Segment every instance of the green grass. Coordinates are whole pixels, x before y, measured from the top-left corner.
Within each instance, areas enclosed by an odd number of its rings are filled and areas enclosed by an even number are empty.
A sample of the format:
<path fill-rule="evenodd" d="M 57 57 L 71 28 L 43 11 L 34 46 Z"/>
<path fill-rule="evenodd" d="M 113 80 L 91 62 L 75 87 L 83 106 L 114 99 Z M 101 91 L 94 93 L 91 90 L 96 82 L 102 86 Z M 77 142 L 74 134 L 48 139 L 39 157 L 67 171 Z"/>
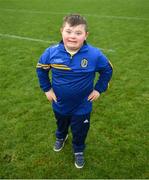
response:
<path fill-rule="evenodd" d="M 36 42 L 0 36 L 0 138 L 0 178 L 26 178 L 30 179 L 57 178 L 71 178 L 75 179 L 88 178 L 128 178 L 132 179 L 141 178 L 149 178 L 148 168 L 149 150 L 148 138 L 149 126 L 148 120 L 149 114 L 149 67 L 148 63 L 149 51 L 148 31 L 149 27 L 149 15 L 148 10 L 149 4 L 149 0 L 70 0 L 60 0 L 56 1 L 52 0 L 26 0 L 22 1 L 16 0 L 0 0 L 0 34 L 6 34 L 58 42 L 61 38 L 59 30 L 63 16 L 71 12 L 77 12 L 85 15 L 88 20 L 90 34 L 87 42 L 103 49 L 103 51 L 111 61 L 114 67 L 114 72 L 110 88 L 99 100 L 95 102 L 91 120 L 91 126 L 87 140 L 87 146 L 85 154 L 86 162 L 85 167 L 81 170 L 75 169 L 71 143 L 71 134 L 64 149 L 59 153 L 55 153 L 52 149 L 55 139 L 54 135 L 56 126 L 54 117 L 51 106 L 40 89 L 35 71 L 36 64 L 41 54 L 49 45 L 48 43 Z"/>

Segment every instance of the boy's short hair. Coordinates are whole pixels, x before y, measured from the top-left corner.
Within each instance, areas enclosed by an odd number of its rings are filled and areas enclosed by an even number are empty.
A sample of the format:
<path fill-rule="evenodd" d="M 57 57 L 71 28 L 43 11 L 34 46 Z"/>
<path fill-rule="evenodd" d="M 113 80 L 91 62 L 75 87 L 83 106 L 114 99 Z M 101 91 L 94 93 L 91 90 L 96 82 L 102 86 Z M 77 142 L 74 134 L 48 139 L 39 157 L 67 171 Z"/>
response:
<path fill-rule="evenodd" d="M 71 26 L 75 26 L 83 24 L 84 26 L 85 24 L 85 31 L 87 32 L 88 31 L 88 27 L 87 22 L 85 18 L 86 17 L 84 17 L 79 14 L 70 14 L 68 15 L 63 18 L 63 22 L 62 27 L 64 27 L 65 23 L 67 23 Z"/>

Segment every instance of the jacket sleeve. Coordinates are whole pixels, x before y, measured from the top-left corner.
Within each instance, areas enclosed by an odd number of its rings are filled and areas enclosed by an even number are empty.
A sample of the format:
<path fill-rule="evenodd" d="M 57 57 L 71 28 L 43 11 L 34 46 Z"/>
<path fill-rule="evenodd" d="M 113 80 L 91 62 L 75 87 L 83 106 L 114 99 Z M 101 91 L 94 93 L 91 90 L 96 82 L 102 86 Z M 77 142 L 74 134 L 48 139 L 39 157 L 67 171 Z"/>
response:
<path fill-rule="evenodd" d="M 99 77 L 95 85 L 94 89 L 96 90 L 100 93 L 101 93 L 107 90 L 109 83 L 109 82 L 111 79 L 113 71 L 112 65 L 108 59 L 101 53 L 97 60 L 96 69 L 97 72 L 99 72 Z"/>
<path fill-rule="evenodd" d="M 50 54 L 48 48 L 41 56 L 37 65 L 36 69 L 37 75 L 41 89 L 45 92 L 49 91 L 51 88 L 51 83 L 49 78 L 50 62 Z"/>

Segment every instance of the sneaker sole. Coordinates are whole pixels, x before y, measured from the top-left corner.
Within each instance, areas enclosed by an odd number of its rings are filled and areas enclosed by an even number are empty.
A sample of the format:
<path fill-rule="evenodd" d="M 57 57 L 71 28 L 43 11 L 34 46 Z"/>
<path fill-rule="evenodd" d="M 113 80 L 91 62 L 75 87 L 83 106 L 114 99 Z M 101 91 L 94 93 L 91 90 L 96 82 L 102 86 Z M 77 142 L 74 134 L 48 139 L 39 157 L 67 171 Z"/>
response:
<path fill-rule="evenodd" d="M 54 151 L 57 152 L 61 151 L 63 148 L 67 139 L 68 139 L 68 133 L 65 139 L 61 148 L 59 149 L 57 149 L 53 148 Z"/>
<path fill-rule="evenodd" d="M 80 169 L 84 167 L 84 163 L 82 166 L 79 166 L 75 163 L 76 168 Z"/>

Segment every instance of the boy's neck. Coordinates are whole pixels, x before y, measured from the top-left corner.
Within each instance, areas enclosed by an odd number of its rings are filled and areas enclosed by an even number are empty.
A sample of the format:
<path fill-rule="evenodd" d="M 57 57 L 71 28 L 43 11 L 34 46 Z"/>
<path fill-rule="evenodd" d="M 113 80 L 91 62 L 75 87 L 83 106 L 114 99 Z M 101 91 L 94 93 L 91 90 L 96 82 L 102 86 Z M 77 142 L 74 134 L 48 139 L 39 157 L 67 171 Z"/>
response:
<path fill-rule="evenodd" d="M 76 54 L 79 50 L 80 49 L 75 50 L 71 50 L 65 47 L 66 51 L 70 54 L 72 55 Z"/>

